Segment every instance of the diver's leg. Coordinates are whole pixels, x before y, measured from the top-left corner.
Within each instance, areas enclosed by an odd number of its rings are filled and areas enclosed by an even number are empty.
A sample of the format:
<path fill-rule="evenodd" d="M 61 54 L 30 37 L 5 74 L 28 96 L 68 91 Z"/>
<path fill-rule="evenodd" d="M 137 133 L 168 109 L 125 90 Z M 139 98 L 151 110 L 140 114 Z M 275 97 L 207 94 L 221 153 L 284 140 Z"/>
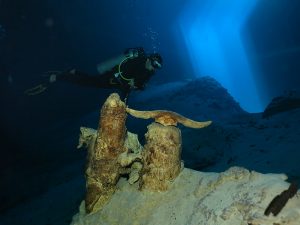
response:
<path fill-rule="evenodd" d="M 86 87 L 103 88 L 114 88 L 119 86 L 119 83 L 115 84 L 110 82 L 110 80 L 111 74 L 108 73 L 96 76 L 92 76 L 77 70 L 73 69 L 67 71 L 55 73 L 47 74 L 48 76 L 46 81 L 32 88 L 29 88 L 23 92 L 27 95 L 35 95 L 39 94 L 43 92 L 51 85 L 57 82 L 58 81 L 64 81 L 78 85 Z"/>
<path fill-rule="evenodd" d="M 37 95 L 42 93 L 47 90 L 50 84 L 56 80 L 53 80 L 53 79 L 56 73 L 57 74 L 61 72 L 59 71 L 47 71 L 42 75 L 43 79 L 41 82 L 36 85 L 32 87 L 25 90 L 24 93 L 25 94 L 31 96 Z"/>
<path fill-rule="evenodd" d="M 111 74 L 107 73 L 96 76 L 89 75 L 80 71 L 74 69 L 57 75 L 56 80 L 59 80 L 68 82 L 87 87 L 104 88 L 113 88 L 113 84 L 110 84 L 110 80 Z"/>

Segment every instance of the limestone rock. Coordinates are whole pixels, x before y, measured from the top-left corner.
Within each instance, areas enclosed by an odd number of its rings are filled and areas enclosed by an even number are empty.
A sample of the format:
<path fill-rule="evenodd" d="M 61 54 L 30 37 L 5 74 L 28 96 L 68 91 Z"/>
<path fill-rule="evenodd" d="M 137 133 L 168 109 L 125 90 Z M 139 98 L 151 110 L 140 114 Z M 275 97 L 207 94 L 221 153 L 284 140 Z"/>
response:
<path fill-rule="evenodd" d="M 162 224 L 167 225 L 197 225 L 201 224 L 210 225 L 239 225 L 243 224 L 260 225 L 272 225 L 276 224 L 287 225 L 300 225 L 300 204 L 299 191 L 294 197 L 290 199 L 282 210 L 276 217 L 272 215 L 268 216 L 264 216 L 264 211 L 273 198 L 289 187 L 289 183 L 285 181 L 287 177 L 283 174 L 263 174 L 238 167 L 234 167 L 222 173 L 204 173 L 188 169 L 184 169 L 170 186 L 166 192 L 161 192 L 137 191 L 135 187 L 128 184 L 128 182 L 122 179 L 118 182 L 118 189 L 114 194 L 110 202 L 100 211 L 91 215 L 78 214 L 74 216 L 72 225 L 82 225 L 86 224 L 93 225 L 99 224 L 104 225 L 110 225 L 114 224 L 123 225 L 158 225 Z"/>

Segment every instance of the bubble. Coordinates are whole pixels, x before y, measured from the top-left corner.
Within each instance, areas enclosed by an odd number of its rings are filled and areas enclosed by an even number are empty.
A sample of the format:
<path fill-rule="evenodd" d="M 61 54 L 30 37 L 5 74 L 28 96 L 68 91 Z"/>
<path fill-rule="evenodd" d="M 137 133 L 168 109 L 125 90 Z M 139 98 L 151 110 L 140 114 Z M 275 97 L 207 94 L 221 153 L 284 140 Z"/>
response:
<path fill-rule="evenodd" d="M 143 34 L 144 38 L 145 36 L 146 41 L 149 41 L 151 46 L 152 50 L 154 53 L 159 51 L 160 42 L 159 41 L 159 33 L 154 30 L 151 26 L 150 26 L 146 28 L 146 32 L 144 33 Z"/>

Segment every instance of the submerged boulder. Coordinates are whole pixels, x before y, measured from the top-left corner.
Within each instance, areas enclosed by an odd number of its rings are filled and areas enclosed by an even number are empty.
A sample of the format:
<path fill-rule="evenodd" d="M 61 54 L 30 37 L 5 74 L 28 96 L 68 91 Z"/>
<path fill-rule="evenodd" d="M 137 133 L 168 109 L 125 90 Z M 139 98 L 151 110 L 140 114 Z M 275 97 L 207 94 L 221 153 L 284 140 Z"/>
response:
<path fill-rule="evenodd" d="M 242 224 L 261 225 L 272 225 L 277 224 L 298 225 L 300 216 L 300 199 L 296 197 L 291 197 L 276 216 L 271 213 L 268 217 L 264 214 L 269 205 L 275 197 L 289 188 L 289 183 L 286 182 L 287 177 L 283 174 L 263 174 L 245 169 L 240 167 L 233 167 L 221 173 L 207 173 L 199 172 L 185 168 L 171 185 L 167 192 L 138 191 L 135 186 L 128 184 L 125 179 L 121 179 L 118 184 L 118 187 L 111 200 L 101 211 L 91 215 L 86 215 L 84 211 L 84 203 L 81 204 L 79 213 L 73 217 L 72 225 L 97 224 L 108 225 L 112 224 L 125 225 L 148 225 L 152 224 L 193 225 L 199 224 L 216 225 L 238 225 Z"/>
<path fill-rule="evenodd" d="M 267 118 L 271 116 L 275 115 L 279 113 L 289 111 L 298 108 L 300 108 L 300 90 L 293 90 L 285 93 L 284 95 L 274 98 L 268 106 L 267 106 L 262 115 L 263 118 Z"/>

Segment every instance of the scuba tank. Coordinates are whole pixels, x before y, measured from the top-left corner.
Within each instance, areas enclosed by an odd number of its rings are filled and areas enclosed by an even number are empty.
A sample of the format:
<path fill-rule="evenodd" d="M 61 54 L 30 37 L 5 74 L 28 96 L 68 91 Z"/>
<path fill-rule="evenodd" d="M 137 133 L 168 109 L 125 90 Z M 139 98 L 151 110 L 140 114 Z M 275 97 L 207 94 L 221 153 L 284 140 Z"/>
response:
<path fill-rule="evenodd" d="M 116 65 L 117 65 L 122 61 L 124 60 L 126 56 L 125 57 L 122 53 L 122 55 L 117 56 L 111 59 L 105 61 L 101 63 L 97 64 L 97 70 L 99 74 L 102 74 L 110 70 Z"/>
<path fill-rule="evenodd" d="M 139 47 L 135 48 L 129 48 L 124 51 L 124 54 L 120 55 L 105 61 L 101 63 L 97 64 L 97 69 L 98 73 L 102 74 L 110 70 L 115 66 L 121 64 L 128 59 L 131 58 L 139 57 L 145 55 L 144 49 L 142 47 Z"/>

